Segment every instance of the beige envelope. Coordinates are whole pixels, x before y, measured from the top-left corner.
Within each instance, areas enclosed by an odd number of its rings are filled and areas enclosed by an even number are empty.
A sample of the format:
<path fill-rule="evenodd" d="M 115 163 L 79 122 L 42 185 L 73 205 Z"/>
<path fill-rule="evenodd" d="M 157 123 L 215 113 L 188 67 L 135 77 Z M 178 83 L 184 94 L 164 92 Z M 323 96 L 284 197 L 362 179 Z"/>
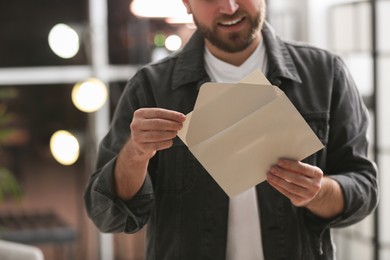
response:
<path fill-rule="evenodd" d="M 280 158 L 288 158 L 296 160 L 301 160 L 323 148 L 322 144 L 290 101 L 280 89 L 271 85 L 262 73 L 258 70 L 249 75 L 239 83 L 235 84 L 211 83 L 206 83 L 202 85 L 193 111 L 188 114 L 183 128 L 178 135 L 197 159 L 227 194 L 232 197 L 252 187 L 265 180 L 267 171 Z"/>

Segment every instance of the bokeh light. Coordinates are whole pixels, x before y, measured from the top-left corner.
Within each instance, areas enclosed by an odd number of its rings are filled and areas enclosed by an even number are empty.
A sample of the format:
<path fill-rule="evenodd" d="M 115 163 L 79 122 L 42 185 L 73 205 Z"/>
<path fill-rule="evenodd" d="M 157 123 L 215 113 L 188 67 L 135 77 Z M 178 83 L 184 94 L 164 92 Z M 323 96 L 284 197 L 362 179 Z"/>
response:
<path fill-rule="evenodd" d="M 188 16 L 186 9 L 184 5 L 181 0 L 132 0 L 130 7 L 131 12 L 137 16 L 141 17 L 158 18 L 170 18 Z"/>
<path fill-rule="evenodd" d="M 158 47 L 163 47 L 165 43 L 166 37 L 164 33 L 158 33 L 154 35 L 154 41 L 153 41 L 155 46 Z"/>
<path fill-rule="evenodd" d="M 181 38 L 177 35 L 171 35 L 167 37 L 165 41 L 165 46 L 168 50 L 173 51 L 179 50 L 182 45 L 182 41 Z"/>
<path fill-rule="evenodd" d="M 56 161 L 64 165 L 71 165 L 75 163 L 79 157 L 80 151 L 80 146 L 78 141 L 74 135 L 69 132 L 65 130 L 59 130 L 53 134 L 50 140 L 50 149 L 52 154 Z"/>
<path fill-rule="evenodd" d="M 62 23 L 54 26 L 49 33 L 48 39 L 49 45 L 53 52 L 57 55 L 62 58 L 67 59 L 74 57 L 78 53 L 80 45 L 78 33 L 74 29 L 67 25 Z"/>
<path fill-rule="evenodd" d="M 72 100 L 75 106 L 80 110 L 87 113 L 94 112 L 100 109 L 105 103 L 107 99 L 108 95 L 107 88 L 103 82 L 95 78 L 90 78 L 90 79 L 78 83 L 73 87 L 71 95 L 72 96 Z"/>

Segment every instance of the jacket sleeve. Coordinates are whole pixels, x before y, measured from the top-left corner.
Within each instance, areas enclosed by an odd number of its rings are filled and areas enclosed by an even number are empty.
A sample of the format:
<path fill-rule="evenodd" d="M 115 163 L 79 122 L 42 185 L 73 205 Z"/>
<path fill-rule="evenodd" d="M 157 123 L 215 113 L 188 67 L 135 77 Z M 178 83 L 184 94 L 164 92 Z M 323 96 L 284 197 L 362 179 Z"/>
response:
<path fill-rule="evenodd" d="M 117 155 L 130 134 L 130 123 L 134 112 L 141 102 L 140 88 L 137 88 L 137 79 L 135 76 L 127 85 L 119 101 L 114 114 L 109 132 L 99 145 L 96 170 L 92 175 L 87 185 L 84 195 L 85 206 L 88 215 L 100 231 L 105 232 L 120 232 L 133 233 L 138 231 L 147 223 L 153 207 L 154 197 L 152 182 L 148 174 L 142 187 L 135 197 L 128 201 L 123 201 L 116 196 L 114 182 L 114 172 Z"/>
<path fill-rule="evenodd" d="M 340 227 L 353 224 L 361 220 L 371 213 L 376 207 L 378 203 L 378 194 L 377 171 L 375 163 L 368 158 L 368 139 L 367 135 L 369 123 L 368 120 L 368 112 L 364 104 L 352 78 L 341 59 L 335 57 L 335 73 L 332 97 L 329 136 L 329 140 L 327 148 L 327 159 L 325 172 L 328 174 L 340 184 L 344 196 L 345 204 L 344 212 L 338 219 L 332 223 L 332 227 Z"/>

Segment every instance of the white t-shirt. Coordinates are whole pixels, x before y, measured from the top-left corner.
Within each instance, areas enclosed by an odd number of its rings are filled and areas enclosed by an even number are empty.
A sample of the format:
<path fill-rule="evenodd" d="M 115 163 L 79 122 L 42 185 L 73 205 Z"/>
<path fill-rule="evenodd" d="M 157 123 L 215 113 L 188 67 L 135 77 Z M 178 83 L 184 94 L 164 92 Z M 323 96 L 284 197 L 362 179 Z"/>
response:
<path fill-rule="evenodd" d="M 229 203 L 228 222 L 227 243 L 226 260 L 264 260 L 260 224 L 260 218 L 256 192 L 254 187 L 230 199 Z M 255 70 L 259 69 L 266 75 L 267 63 L 266 50 L 262 41 L 252 55 L 240 66 L 234 66 L 218 59 L 214 56 L 205 47 L 205 61 L 206 69 L 213 82 L 224 83 L 236 83 Z"/>

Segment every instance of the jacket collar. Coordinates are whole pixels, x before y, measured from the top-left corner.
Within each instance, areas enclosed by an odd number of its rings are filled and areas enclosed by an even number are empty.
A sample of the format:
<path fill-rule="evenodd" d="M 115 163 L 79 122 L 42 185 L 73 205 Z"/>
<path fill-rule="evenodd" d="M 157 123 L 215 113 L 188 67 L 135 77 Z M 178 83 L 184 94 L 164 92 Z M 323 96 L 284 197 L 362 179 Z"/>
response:
<path fill-rule="evenodd" d="M 197 82 L 201 81 L 198 87 L 203 83 L 210 80 L 204 67 L 204 39 L 197 29 L 188 42 L 185 46 L 181 51 L 177 53 L 177 61 L 173 73 L 172 88 L 175 89 L 186 84 L 193 82 Z"/>
<path fill-rule="evenodd" d="M 210 80 L 204 67 L 204 40 L 198 30 L 196 30 L 186 45 L 182 50 L 175 54 L 177 62 L 173 71 L 172 86 L 172 90 L 192 82 L 199 82 L 198 87 L 205 82 Z M 268 79 L 275 85 L 280 85 L 283 78 L 301 83 L 301 80 L 296 69 L 296 67 L 290 55 L 285 43 L 278 37 L 272 27 L 267 23 L 265 23 L 262 31 L 264 42 L 266 46 L 268 61 Z"/>
<path fill-rule="evenodd" d="M 268 71 L 267 78 L 275 85 L 280 85 L 283 78 L 302 83 L 301 79 L 298 73 L 294 62 L 286 46 L 286 43 L 282 40 L 277 35 L 272 27 L 266 22 L 263 27 L 262 31 L 264 42 L 266 49 L 268 60 Z"/>

